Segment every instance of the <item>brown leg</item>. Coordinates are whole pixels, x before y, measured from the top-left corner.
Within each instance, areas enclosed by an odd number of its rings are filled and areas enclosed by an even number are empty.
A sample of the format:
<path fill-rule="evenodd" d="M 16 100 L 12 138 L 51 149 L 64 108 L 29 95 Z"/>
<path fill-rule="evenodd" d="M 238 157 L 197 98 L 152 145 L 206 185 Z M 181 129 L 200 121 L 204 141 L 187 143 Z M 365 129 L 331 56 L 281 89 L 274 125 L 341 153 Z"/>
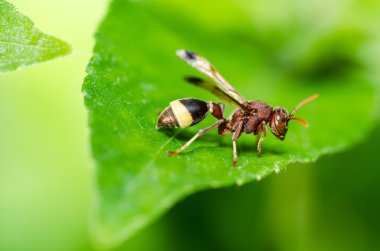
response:
<path fill-rule="evenodd" d="M 178 149 L 174 151 L 169 151 L 168 154 L 171 155 L 176 155 L 180 153 L 186 149 L 188 147 L 199 137 L 205 134 L 214 128 L 220 125 L 224 120 L 222 119 L 220 120 L 217 121 L 217 122 L 210 126 L 204 129 L 199 130 L 197 134 L 196 134 L 188 141 L 181 147 Z"/>
<path fill-rule="evenodd" d="M 237 128 L 233 133 L 232 135 L 233 151 L 233 165 L 236 166 L 238 161 L 238 157 L 237 153 L 236 142 L 240 135 L 241 135 L 243 122 L 240 122 L 240 123 Z"/>
<path fill-rule="evenodd" d="M 261 154 L 261 146 L 267 134 L 266 122 L 264 121 L 262 121 L 261 124 L 262 129 L 261 133 L 262 131 L 262 136 L 261 136 L 257 145 L 257 149 L 259 157 Z"/>

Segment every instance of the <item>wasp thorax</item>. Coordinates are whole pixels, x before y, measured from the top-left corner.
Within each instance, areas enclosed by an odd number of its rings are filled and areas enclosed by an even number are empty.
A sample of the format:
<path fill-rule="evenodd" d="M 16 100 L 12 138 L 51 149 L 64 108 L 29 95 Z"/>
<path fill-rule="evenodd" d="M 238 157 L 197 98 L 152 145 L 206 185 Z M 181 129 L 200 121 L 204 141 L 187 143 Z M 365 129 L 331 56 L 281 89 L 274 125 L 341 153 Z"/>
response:
<path fill-rule="evenodd" d="M 284 108 L 280 107 L 275 107 L 272 112 L 270 122 L 270 129 L 273 134 L 278 138 L 281 140 L 284 140 L 286 134 L 288 129 L 288 125 L 289 117 L 287 112 Z"/>

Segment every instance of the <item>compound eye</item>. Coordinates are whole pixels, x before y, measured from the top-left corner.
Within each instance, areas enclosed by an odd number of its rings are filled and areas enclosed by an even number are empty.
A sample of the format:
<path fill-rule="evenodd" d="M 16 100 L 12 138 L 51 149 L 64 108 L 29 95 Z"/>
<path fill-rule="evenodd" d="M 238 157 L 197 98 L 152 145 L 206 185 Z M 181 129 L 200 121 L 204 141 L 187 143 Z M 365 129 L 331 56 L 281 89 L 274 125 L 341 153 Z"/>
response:
<path fill-rule="evenodd" d="M 287 114 L 284 112 L 278 112 L 274 117 L 274 129 L 276 136 L 280 138 L 280 139 L 284 139 L 285 134 L 286 134 L 288 128 L 287 123 L 288 123 Z"/>
<path fill-rule="evenodd" d="M 272 117 L 270 123 L 270 128 L 272 132 L 275 136 L 277 136 L 281 133 L 279 133 L 277 128 L 279 123 L 279 116 L 277 113 L 273 116 Z"/>
<path fill-rule="evenodd" d="M 275 117 L 275 125 L 276 127 L 281 127 L 281 125 L 283 122 L 283 120 L 281 114 L 277 114 Z M 280 128 L 276 128 L 278 129 Z"/>

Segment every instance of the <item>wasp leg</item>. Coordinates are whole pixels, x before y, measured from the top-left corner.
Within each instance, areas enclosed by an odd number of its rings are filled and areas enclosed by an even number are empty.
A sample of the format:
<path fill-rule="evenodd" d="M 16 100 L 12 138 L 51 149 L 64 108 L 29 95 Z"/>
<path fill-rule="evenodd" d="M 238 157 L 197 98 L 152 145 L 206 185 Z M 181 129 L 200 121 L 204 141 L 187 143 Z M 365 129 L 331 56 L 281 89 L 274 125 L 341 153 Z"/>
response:
<path fill-rule="evenodd" d="M 261 129 L 262 135 L 259 140 L 259 141 L 257 145 L 258 156 L 262 155 L 261 154 L 261 148 L 262 150 L 261 146 L 267 134 L 266 122 L 264 121 L 262 121 L 260 126 L 262 127 Z"/>
<path fill-rule="evenodd" d="M 218 127 L 224 120 L 225 119 L 221 119 L 217 121 L 217 122 L 210 126 L 204 129 L 199 130 L 197 134 L 196 134 L 188 141 L 181 147 L 178 149 L 174 151 L 169 151 L 168 154 L 172 156 L 172 155 L 176 155 L 180 153 L 186 149 L 188 147 L 199 137 L 205 134 L 216 127 Z"/>
<path fill-rule="evenodd" d="M 232 141 L 233 147 L 233 165 L 236 166 L 238 161 L 237 151 L 236 146 L 236 140 L 234 140 Z"/>
<path fill-rule="evenodd" d="M 232 135 L 233 151 L 233 165 L 236 166 L 238 162 L 238 158 L 236 146 L 236 142 L 240 135 L 241 135 L 242 131 L 243 122 L 240 122 L 237 127 L 235 131 L 234 131 Z"/>

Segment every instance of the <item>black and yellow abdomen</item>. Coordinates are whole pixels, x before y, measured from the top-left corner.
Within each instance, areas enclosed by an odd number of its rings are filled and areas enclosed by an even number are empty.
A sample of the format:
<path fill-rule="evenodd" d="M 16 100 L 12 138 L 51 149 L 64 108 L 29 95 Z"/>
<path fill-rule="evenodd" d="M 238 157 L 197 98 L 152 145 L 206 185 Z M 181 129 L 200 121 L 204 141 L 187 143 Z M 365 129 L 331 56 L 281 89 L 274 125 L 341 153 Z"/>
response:
<path fill-rule="evenodd" d="M 159 118 L 156 128 L 173 127 L 180 127 L 182 128 L 189 127 L 198 123 L 204 119 L 207 114 L 209 110 L 210 102 L 206 102 L 198 99 L 192 98 L 186 98 L 182 99 L 179 99 L 171 102 L 169 106 L 162 111 Z"/>

